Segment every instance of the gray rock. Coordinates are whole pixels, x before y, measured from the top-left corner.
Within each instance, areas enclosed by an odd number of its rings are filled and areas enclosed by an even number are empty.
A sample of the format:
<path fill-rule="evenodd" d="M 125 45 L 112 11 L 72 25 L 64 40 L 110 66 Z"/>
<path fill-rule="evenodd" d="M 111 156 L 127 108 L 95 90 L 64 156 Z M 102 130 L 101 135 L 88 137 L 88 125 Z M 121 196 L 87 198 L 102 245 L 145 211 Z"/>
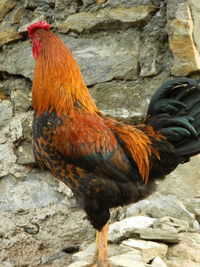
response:
<path fill-rule="evenodd" d="M 131 267 L 135 266 L 140 267 L 145 267 L 145 263 L 143 262 L 142 257 L 140 252 L 136 250 L 128 252 L 127 253 L 111 257 L 110 259 L 109 257 L 109 261 L 113 267 Z"/>
<path fill-rule="evenodd" d="M 66 19 L 68 15 L 73 14 L 77 11 L 78 7 L 78 1 L 64 0 L 56 0 L 55 3 L 55 18 L 61 20 Z"/>
<path fill-rule="evenodd" d="M 14 111 L 17 112 L 26 112 L 32 105 L 31 99 L 30 97 L 30 93 L 29 95 L 20 90 L 13 90 L 11 94 L 11 99 L 14 103 Z"/>
<path fill-rule="evenodd" d="M 16 27 L 8 27 L 10 28 L 1 29 L 0 34 L 0 47 L 11 42 L 18 40 L 22 38 L 22 36 L 17 32 Z"/>
<path fill-rule="evenodd" d="M 134 204 L 131 205 L 128 210 L 127 213 L 128 216 L 131 216 L 131 213 L 134 214 L 134 210 L 138 208 L 136 207 L 142 208 L 146 215 L 156 218 L 161 218 L 165 216 L 168 216 L 176 218 L 187 221 L 189 225 L 189 229 L 192 231 L 195 231 L 199 229 L 199 225 L 197 221 L 196 222 L 195 217 L 193 214 L 186 210 L 186 209 L 182 203 L 176 196 L 170 195 L 169 196 L 165 196 L 155 197 L 149 200 L 148 200 Z M 131 212 L 133 209 L 133 213 Z"/>
<path fill-rule="evenodd" d="M 113 34 L 113 36 L 105 36 L 97 37 L 91 41 L 91 38 L 83 37 L 85 38 L 78 39 L 62 35 L 61 37 L 64 41 L 69 46 L 78 62 L 79 63 L 85 80 L 88 85 L 111 80 L 114 78 L 126 77 L 127 79 L 137 77 L 138 61 L 137 63 L 139 44 L 139 37 L 136 31 L 130 29 L 129 31 L 121 32 L 121 34 Z M 0 71 L 5 71 L 11 74 L 20 74 L 28 78 L 32 79 L 33 77 L 34 62 L 31 51 L 31 46 L 29 42 L 25 42 L 23 43 L 17 44 L 10 50 L 0 56 L 0 62 L 1 63 Z"/>
<path fill-rule="evenodd" d="M 179 243 L 180 239 L 180 237 L 177 230 L 173 229 L 156 229 L 149 228 L 145 229 L 135 230 L 134 232 L 138 234 L 141 239 L 156 241 L 162 242 L 165 243 Z"/>
<path fill-rule="evenodd" d="M 182 200 L 184 204 L 188 211 L 194 214 L 198 222 L 200 223 L 200 199 L 198 198 L 193 198 L 189 199 L 184 199 Z"/>
<path fill-rule="evenodd" d="M 90 88 L 91 95 L 95 100 L 99 109 L 105 113 L 110 115 L 114 117 L 129 118 L 133 118 L 132 123 L 141 123 L 146 115 L 146 111 L 148 106 L 149 100 L 155 91 L 168 77 L 162 74 L 158 75 L 158 76 L 151 79 L 142 79 L 135 81 L 114 81 L 105 83 L 101 83 L 94 86 Z M 142 96 L 141 93 L 141 85 L 142 87 Z"/>
<path fill-rule="evenodd" d="M 58 22 L 56 25 L 59 31 L 63 33 L 68 33 L 66 32 L 72 31 L 80 33 L 84 31 L 88 32 L 91 31 L 98 31 L 104 29 L 111 29 L 116 28 L 116 24 L 120 28 L 123 26 L 131 27 L 132 26 L 142 22 L 148 19 L 153 11 L 157 8 L 152 3 L 148 5 L 137 5 L 127 8 L 121 5 L 115 8 L 109 9 L 100 10 L 100 12 L 94 13 L 86 12 L 78 13 L 68 16 L 64 22 Z"/>
<path fill-rule="evenodd" d="M 40 172 L 34 172 L 29 174 L 25 181 L 17 181 L 14 177 L 10 176 L 0 181 L 1 186 L 0 187 L 1 194 L 0 195 L 0 211 L 13 211 L 26 210 L 43 207 L 47 206 L 53 203 L 59 203 L 63 199 L 56 191 L 52 186 L 47 183 L 49 174 L 43 174 Z M 42 176 L 44 180 L 42 182 Z"/>
<path fill-rule="evenodd" d="M 68 266 L 71 261 L 71 255 L 63 252 L 69 248 L 77 247 L 85 241 L 92 240 L 94 234 L 86 219 L 84 219 L 85 213 L 75 210 L 73 212 L 63 205 L 57 205 L 53 204 L 44 208 L 15 212 L 1 212 L 0 227 L 1 242 L 0 247 L 0 265 L 8 263 L 12 266 L 19 265 L 37 266 L 40 264 L 44 265 L 52 262 L 52 266 Z M 56 265 L 57 260 L 61 257 L 65 262 L 65 264 Z M 36 232 L 35 229 L 39 228 Z"/>
<path fill-rule="evenodd" d="M 151 19 L 144 27 L 142 36 L 139 61 L 140 65 L 140 77 L 152 77 L 158 74 L 164 68 L 166 69 L 170 67 L 170 60 L 165 58 L 171 57 L 168 54 L 168 44 L 165 45 L 165 38 L 167 38 L 167 33 L 165 17 L 165 10 L 159 9 L 155 15 Z"/>
<path fill-rule="evenodd" d="M 132 217 L 124 219 L 118 222 L 116 222 L 110 225 L 109 229 L 109 233 L 108 240 L 113 243 L 114 242 L 118 242 L 126 238 L 128 238 L 132 236 L 136 229 L 145 229 L 151 226 L 155 220 L 155 219 L 149 217 L 141 216 L 135 216 L 137 217 Z"/>
<path fill-rule="evenodd" d="M 95 28 L 100 24 L 101 24 L 106 21 L 105 20 L 103 17 L 98 16 L 98 15 L 87 12 L 83 12 L 85 13 L 78 13 L 68 16 L 68 18 L 63 22 L 58 22 L 56 25 L 56 27 L 58 27 L 59 32 L 64 33 L 68 33 L 66 32 L 72 31 L 80 33 L 84 31 L 89 31 Z"/>
<path fill-rule="evenodd" d="M 158 229 L 170 230 L 174 230 L 174 229 L 178 231 L 179 232 L 185 232 L 189 230 L 189 225 L 187 221 L 181 220 L 177 218 L 174 218 L 167 216 L 154 221 L 153 226 L 153 228 Z"/>
<path fill-rule="evenodd" d="M 1 22 L 8 12 L 16 5 L 16 1 L 2 0 L 1 0 L 0 7 L 0 22 Z"/>
<path fill-rule="evenodd" d="M 11 119 L 13 114 L 13 108 L 11 102 L 9 100 L 5 100 L 1 101 L 0 99 L 0 131 L 3 127 L 7 126 Z"/>
<path fill-rule="evenodd" d="M 200 186 L 199 175 L 200 173 L 198 168 L 197 167 L 200 163 L 200 156 L 198 155 L 199 156 L 192 157 L 188 163 L 182 164 L 177 167 L 176 170 L 169 175 L 163 180 L 157 182 L 157 191 L 161 193 L 163 195 L 167 195 L 171 194 L 175 195 L 180 199 L 188 199 L 196 197 L 196 198 L 200 197 Z M 189 179 L 187 178 L 190 177 Z"/>
<path fill-rule="evenodd" d="M 166 262 L 168 266 L 173 267 L 183 266 L 185 267 L 189 266 L 196 267 L 200 265 L 200 234 L 198 233 L 183 233 L 179 235 L 181 235 L 181 239 L 180 243 L 171 247 L 169 247 L 168 252 L 168 258 L 167 262 Z"/>
<path fill-rule="evenodd" d="M 6 96 L 10 96 L 13 91 L 17 91 L 21 90 L 26 96 L 27 98 L 31 91 L 31 86 L 32 86 L 31 82 L 24 78 L 12 77 L 5 75 L 1 81 L 0 84 L 0 91 L 6 95 Z"/>
<path fill-rule="evenodd" d="M 118 5 L 123 5 L 124 7 L 128 7 L 140 5 L 142 6 L 143 4 L 143 6 L 148 5 L 152 5 L 152 1 L 150 0 L 137 0 L 139 1 L 132 0 L 126 1 L 128 0 L 116 0 L 112 1 L 108 1 L 108 6 L 115 7 L 120 6 Z"/>
<path fill-rule="evenodd" d="M 35 157 L 34 159 L 32 144 L 28 143 L 22 143 L 17 149 L 15 153 L 17 157 L 17 163 L 20 164 L 34 164 L 35 162 Z"/>
<path fill-rule="evenodd" d="M 159 257 L 155 257 L 152 262 L 151 266 L 154 267 L 167 267 L 167 266 L 163 260 Z"/>
<path fill-rule="evenodd" d="M 21 43 L 17 44 L 10 50 L 6 50 L 5 53 L 0 54 L 0 63 L 1 63 L 0 67 L 0 71 L 5 71 L 11 74 L 17 74 L 22 75 L 27 78 L 31 78 L 33 77 L 34 67 L 34 61 L 31 50 L 31 46 L 29 41 L 28 41 Z"/>
<path fill-rule="evenodd" d="M 128 8 L 122 7 L 124 6 L 119 6 L 115 8 L 109 10 L 108 15 L 109 17 L 115 21 L 120 21 L 126 23 L 133 23 L 133 25 L 141 22 L 148 19 L 149 18 L 151 13 L 156 10 L 156 6 L 151 3 L 152 4 L 146 5 L 136 5 Z"/>
<path fill-rule="evenodd" d="M 166 256 L 168 248 L 167 245 L 150 241 L 146 241 L 134 239 L 129 239 L 122 242 L 122 245 L 127 246 L 129 247 L 140 251 L 143 259 L 145 263 L 147 263 L 154 259 L 154 258 L 158 256 L 161 257 L 161 258 Z"/>
<path fill-rule="evenodd" d="M 8 143 L 2 144 L 0 146 L 0 177 L 2 177 L 8 175 L 10 172 L 11 167 L 15 164 L 16 160 L 16 157 L 13 151 L 13 145 L 14 144 L 6 142 Z"/>
<path fill-rule="evenodd" d="M 72 262 L 69 266 L 68 264 L 68 267 L 84 267 L 88 265 L 89 263 L 85 261 L 78 261 L 73 263 Z"/>
<path fill-rule="evenodd" d="M 77 247 L 90 240 L 94 240 L 94 236 L 95 232 L 87 220 L 84 212 L 76 208 L 71 207 L 69 190 L 63 190 L 58 181 L 47 173 L 33 171 L 25 180 L 19 180 L 10 176 L 0 180 L 0 234 L 1 238 L 0 251 L 0 265 L 4 263 L 11 264 L 12 267 L 16 264 L 23 265 L 27 264 L 31 266 L 36 266 L 40 264 L 44 265 L 52 262 L 52 266 L 68 266 L 71 261 L 71 255 L 63 252 L 74 248 L 77 252 Z M 59 261 L 60 258 L 65 261 Z M 23 253 L 27 254 L 25 257 Z"/>
<path fill-rule="evenodd" d="M 68 44 L 72 51 L 79 64 L 85 81 L 87 85 L 90 85 L 107 81 L 114 79 L 121 78 L 122 76 L 131 79 L 137 77 L 137 73 L 138 63 L 137 61 L 139 45 L 139 41 L 138 36 L 136 31 L 129 30 L 119 33 L 121 34 L 113 34 L 113 37 L 107 36 L 103 36 L 97 37 L 91 41 L 91 39 L 89 38 L 76 39 L 63 36 L 65 43 Z"/>

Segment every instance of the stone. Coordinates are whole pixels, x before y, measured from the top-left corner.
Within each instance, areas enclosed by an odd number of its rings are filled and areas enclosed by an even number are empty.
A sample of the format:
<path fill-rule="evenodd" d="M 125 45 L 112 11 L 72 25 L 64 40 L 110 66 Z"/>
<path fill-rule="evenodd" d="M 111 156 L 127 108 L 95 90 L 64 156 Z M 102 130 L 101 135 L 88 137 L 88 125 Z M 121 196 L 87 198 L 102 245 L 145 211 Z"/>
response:
<path fill-rule="evenodd" d="M 102 17 L 98 17 L 97 15 L 90 13 L 84 12 L 86 13 L 79 13 L 68 16 L 66 20 L 64 22 L 60 22 L 55 25 L 58 27 L 59 32 L 64 33 L 66 33 L 70 31 L 74 31 L 80 33 L 86 30 L 88 31 L 95 27 L 99 24 L 104 21 L 104 18 Z"/>
<path fill-rule="evenodd" d="M 25 41 L 25 42 L 18 44 L 12 48 L 13 49 L 6 51 L 5 55 L 1 54 L 0 57 L 0 71 L 5 71 L 11 74 L 15 74 L 22 75 L 27 78 L 33 78 L 34 68 L 34 61 L 31 50 L 31 46 L 29 41 Z"/>
<path fill-rule="evenodd" d="M 139 1 L 132 0 L 126 1 L 128 0 L 115 0 L 113 1 L 108 1 L 108 6 L 113 7 L 117 7 L 122 5 L 122 6 L 127 8 L 135 6 L 151 6 L 153 1 L 149 0 L 137 0 Z"/>
<path fill-rule="evenodd" d="M 124 241 L 123 240 L 122 244 L 131 248 L 136 249 L 140 251 L 143 259 L 145 263 L 147 263 L 154 259 L 157 256 L 161 257 L 165 257 L 167 253 L 168 247 L 167 245 L 150 241 L 146 241 L 134 239 L 129 239 Z"/>
<path fill-rule="evenodd" d="M 55 8 L 54 10 L 55 18 L 59 20 L 64 20 L 70 15 L 76 13 L 80 6 L 78 6 L 78 1 L 64 0 L 56 0 L 55 3 Z"/>
<path fill-rule="evenodd" d="M 200 155 L 191 158 L 190 161 L 184 164 L 180 164 L 174 171 L 163 180 L 157 182 L 157 191 L 163 195 L 175 195 L 181 200 L 200 197 L 200 186 L 199 173 L 199 169 L 195 167 L 200 164 Z M 171 215 L 167 214 L 167 215 L 171 216 Z M 189 179 L 187 178 L 190 177 Z M 174 216 L 172 215 L 173 218 Z"/>
<path fill-rule="evenodd" d="M 199 15 L 200 9 L 200 5 L 199 1 L 191 0 L 188 1 L 190 9 L 192 15 L 193 23 L 193 36 L 196 47 L 199 53 L 200 53 L 200 40 L 199 31 L 200 19 Z"/>
<path fill-rule="evenodd" d="M 112 38 L 109 36 L 98 37 L 91 42 L 91 38 L 85 37 L 79 39 L 63 35 L 60 36 L 72 51 L 80 66 L 82 73 L 87 85 L 90 85 L 111 80 L 114 78 L 118 78 L 125 76 L 127 79 L 137 77 L 137 73 L 138 63 L 137 59 L 139 51 L 139 35 L 133 30 L 121 32 L 121 35 L 117 34 L 113 34 Z M 0 71 L 5 71 L 11 74 L 19 74 L 30 79 L 33 79 L 34 65 L 34 60 L 32 55 L 30 43 L 27 41 L 16 45 L 10 50 L 0 56 Z M 134 50 L 131 48 L 134 47 Z"/>
<path fill-rule="evenodd" d="M 87 260 L 88 262 L 92 262 L 93 257 L 95 252 L 95 248 L 96 244 L 94 243 L 93 243 L 89 246 L 88 246 L 86 250 L 80 251 L 76 253 L 73 254 L 72 259 L 75 263 L 77 262 L 81 262 Z"/>
<path fill-rule="evenodd" d="M 0 102 L 0 129 L 1 129 L 7 125 L 9 124 L 7 123 L 9 123 L 11 119 L 13 114 L 13 110 L 11 102 L 8 100 L 4 100 Z"/>
<path fill-rule="evenodd" d="M 90 263 L 83 261 L 78 261 L 73 263 L 72 262 L 69 266 L 68 264 L 68 267 L 84 267 L 88 264 Z"/>
<path fill-rule="evenodd" d="M 143 262 L 142 257 L 140 252 L 136 250 L 128 252 L 127 253 L 111 257 L 110 259 L 109 257 L 109 261 L 111 265 L 111 266 L 116 267 L 131 267 L 135 266 L 140 267 L 145 267 L 145 263 Z"/>
<path fill-rule="evenodd" d="M 29 94 L 28 96 L 27 92 L 23 92 L 22 90 L 13 90 L 11 94 L 11 99 L 14 103 L 14 108 L 15 112 L 25 112 L 31 108 L 32 104 L 30 93 Z"/>
<path fill-rule="evenodd" d="M 141 202 L 136 203 L 129 206 L 129 210 L 127 212 L 127 216 L 131 216 L 131 213 L 134 214 L 134 210 L 141 206 L 145 214 L 154 218 L 161 218 L 165 216 L 168 216 L 180 219 L 185 221 L 188 222 L 190 231 L 195 231 L 199 229 L 199 225 L 195 218 L 194 214 L 190 213 L 184 206 L 182 202 L 175 196 L 171 195 L 167 195 L 169 196 L 164 196 L 152 197 L 151 199 Z"/>
<path fill-rule="evenodd" d="M 185 232 L 189 230 L 189 225 L 187 221 L 181 220 L 177 218 L 173 218 L 168 216 L 164 216 L 166 217 L 163 217 L 154 221 L 153 226 L 154 229 L 174 230 L 174 229 L 178 231 L 179 232 Z"/>
<path fill-rule="evenodd" d="M 167 266 L 163 260 L 159 257 L 155 257 L 152 262 L 151 267 L 167 267 Z"/>
<path fill-rule="evenodd" d="M 0 5 L 0 22 L 1 22 L 7 13 L 16 5 L 16 1 L 8 0 L 1 0 Z"/>
<path fill-rule="evenodd" d="M 132 217 L 124 219 L 118 222 L 116 222 L 110 225 L 109 229 L 108 240 L 113 243 L 115 242 L 115 243 L 132 236 L 136 229 L 145 229 L 151 226 L 155 220 L 156 219 L 148 217 L 142 216 L 134 216 L 136 217 Z"/>
<path fill-rule="evenodd" d="M 115 8 L 109 10 L 108 14 L 109 18 L 113 19 L 114 21 L 118 21 L 126 23 L 138 23 L 140 22 L 148 19 L 150 14 L 154 11 L 156 10 L 156 6 L 152 4 L 148 5 L 136 5 L 129 8 L 127 8 L 119 6 Z"/>
<path fill-rule="evenodd" d="M 13 144 L 11 142 L 7 142 L 5 143 L 0 145 L 0 177 L 2 177 L 8 175 L 10 172 L 11 167 L 15 164 L 16 160 L 16 157 L 13 151 Z"/>
<path fill-rule="evenodd" d="M 200 199 L 198 198 L 192 198 L 190 199 L 184 199 L 182 200 L 184 204 L 188 211 L 194 214 L 196 218 L 196 219 L 200 224 Z"/>
<path fill-rule="evenodd" d="M 180 243 L 168 248 L 168 255 L 166 263 L 167 263 L 167 266 L 174 267 L 182 266 L 186 267 L 189 266 L 196 267 L 200 265 L 200 234 L 198 233 L 183 233 L 179 235 L 181 235 L 181 239 Z"/>
<path fill-rule="evenodd" d="M 59 32 L 66 33 L 72 31 L 80 33 L 84 31 L 97 31 L 107 28 L 105 29 L 113 28 L 114 24 L 112 23 L 118 23 L 120 28 L 120 23 L 125 24 L 129 24 L 134 25 L 148 19 L 152 12 L 156 10 L 156 6 L 152 4 L 147 5 L 136 5 L 128 8 L 121 6 L 107 10 L 101 10 L 96 13 L 85 12 L 69 15 L 65 21 L 56 23 L 56 25 L 58 28 Z"/>
<path fill-rule="evenodd" d="M 200 57 L 195 45 L 193 38 L 193 23 L 190 10 L 189 5 L 186 1 L 179 2 L 179 1 L 170 0 L 167 4 L 170 15 L 167 22 L 168 25 L 169 43 L 171 49 L 174 57 L 174 62 L 171 68 L 171 73 L 175 76 L 185 76 L 193 72 L 200 70 Z M 175 13 L 173 17 L 170 12 L 170 11 L 173 7 Z"/>
<path fill-rule="evenodd" d="M 156 241 L 162 242 L 165 243 L 179 243 L 180 239 L 180 237 L 177 230 L 173 229 L 169 230 L 165 229 L 158 229 L 146 228 L 148 229 L 143 229 L 135 230 L 134 232 L 138 234 L 141 239 Z"/>
<path fill-rule="evenodd" d="M 122 34 L 113 34 L 112 38 L 106 36 L 96 37 L 91 43 L 91 39 L 85 38 L 81 39 L 67 38 L 63 36 L 65 43 L 68 44 L 72 51 L 79 64 L 85 81 L 87 85 L 91 85 L 107 81 L 114 79 L 120 78 L 122 75 L 128 79 L 132 78 L 137 77 L 137 73 L 138 63 L 137 58 L 139 51 L 139 41 L 138 36 L 136 32 L 131 30 L 126 31 L 120 33 Z M 131 48 L 134 47 L 134 50 Z"/>
<path fill-rule="evenodd" d="M 19 24 L 21 21 L 23 16 L 24 17 L 26 13 L 26 10 L 23 8 L 19 8 L 15 10 L 14 11 L 12 17 L 12 23 L 15 24 Z"/>
<path fill-rule="evenodd" d="M 34 164 L 35 162 L 35 157 L 34 159 L 32 144 L 30 143 L 24 143 L 20 145 L 17 149 L 15 153 L 17 157 L 17 163 L 20 164 Z"/>
<path fill-rule="evenodd" d="M 29 0 L 29 7 L 32 8 L 37 8 L 39 6 L 50 5 L 48 6 L 54 7 L 55 3 L 55 0 Z"/>
<path fill-rule="evenodd" d="M 30 111 L 28 113 L 27 111 L 27 115 L 24 119 L 23 117 L 22 124 L 22 133 L 23 139 L 30 143 L 32 142 L 32 121 L 33 115 L 32 113 L 34 112 Z"/>
<path fill-rule="evenodd" d="M 199 263 L 197 263 L 191 260 L 182 260 L 176 259 L 174 260 L 175 261 L 171 260 L 167 262 L 168 266 L 166 267 L 181 267 L 179 266 L 184 267 L 188 267 L 190 266 L 195 267 L 199 267 Z"/>
<path fill-rule="evenodd" d="M 14 41 L 18 40 L 22 38 L 22 36 L 17 32 L 15 27 L 7 27 L 9 28 L 1 29 L 0 32 L 0 47 L 13 41 Z"/>
<path fill-rule="evenodd" d="M 10 77 L 9 75 L 5 74 L 5 76 L 2 80 L 1 78 L 0 87 L 0 91 L 6 96 L 11 96 L 12 92 L 16 90 L 20 90 L 25 94 L 30 97 L 31 88 L 32 84 L 31 83 L 28 79 L 16 77 Z"/>
<path fill-rule="evenodd" d="M 141 123 L 144 119 L 147 109 L 148 104 L 151 97 L 155 91 L 168 77 L 167 77 L 161 73 L 161 74 L 151 79 L 140 79 L 136 81 L 114 81 L 103 83 L 97 84 L 90 88 L 91 95 L 95 100 L 99 109 L 103 112 L 117 118 L 129 119 L 128 123 Z M 142 87 L 142 96 L 141 93 L 141 85 Z"/>
<path fill-rule="evenodd" d="M 28 210 L 32 208 L 36 208 L 48 206 L 49 204 L 58 202 L 58 201 L 62 200 L 61 196 L 46 182 L 42 182 L 40 176 L 39 177 L 40 172 L 28 173 L 27 180 L 23 181 L 17 181 L 14 177 L 10 176 L 6 179 L 1 179 L 1 192 L 5 192 L 1 194 L 1 198 L 0 211 L 14 211 L 16 212 L 22 210 Z M 47 173 L 46 175 L 43 175 L 44 179 L 48 177 Z"/>
<path fill-rule="evenodd" d="M 152 77 L 157 75 L 165 68 L 169 68 L 168 63 L 169 65 L 169 60 L 166 60 L 166 57 L 168 57 L 169 50 L 168 45 L 165 41 L 167 37 L 166 23 L 165 18 L 165 12 L 161 7 L 156 13 L 148 22 L 143 28 L 143 32 L 141 38 L 141 43 L 139 60 L 140 68 L 140 77 Z"/>
<path fill-rule="evenodd" d="M 64 192 L 60 193 L 57 191 L 59 187 L 60 182 L 49 174 L 38 170 L 28 174 L 26 179 L 17 179 L 10 175 L 1 179 L 0 184 L 0 234 L 1 238 L 0 249 L 0 265 L 9 264 L 14 267 L 15 263 L 19 265 L 29 265 L 36 266 L 40 264 L 45 266 L 50 263 L 54 266 L 68 266 L 71 262 L 71 254 L 63 251 L 68 251 L 68 248 L 76 248 L 87 242 L 95 239 L 95 232 L 87 220 L 84 212 L 76 208 L 71 208 L 67 197 Z M 59 259 L 64 261 L 57 264 Z"/>
<path fill-rule="evenodd" d="M 23 119 L 26 118 L 26 114 L 17 114 L 17 116 L 13 117 L 10 121 L 9 126 L 10 136 L 9 136 L 12 142 L 14 142 L 19 141 L 22 137 L 23 132 L 22 123 Z"/>

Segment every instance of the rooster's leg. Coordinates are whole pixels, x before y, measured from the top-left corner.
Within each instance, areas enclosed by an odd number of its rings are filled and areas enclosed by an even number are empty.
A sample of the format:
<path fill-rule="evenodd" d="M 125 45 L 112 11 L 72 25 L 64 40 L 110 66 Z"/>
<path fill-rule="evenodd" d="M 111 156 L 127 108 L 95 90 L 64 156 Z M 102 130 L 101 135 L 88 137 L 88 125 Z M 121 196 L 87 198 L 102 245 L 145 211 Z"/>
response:
<path fill-rule="evenodd" d="M 97 231 L 96 236 L 96 249 L 92 264 L 87 266 L 94 267 L 110 267 L 109 262 L 108 264 L 107 251 L 107 247 L 108 229 L 108 222 L 107 224 L 103 226 L 101 230 Z"/>

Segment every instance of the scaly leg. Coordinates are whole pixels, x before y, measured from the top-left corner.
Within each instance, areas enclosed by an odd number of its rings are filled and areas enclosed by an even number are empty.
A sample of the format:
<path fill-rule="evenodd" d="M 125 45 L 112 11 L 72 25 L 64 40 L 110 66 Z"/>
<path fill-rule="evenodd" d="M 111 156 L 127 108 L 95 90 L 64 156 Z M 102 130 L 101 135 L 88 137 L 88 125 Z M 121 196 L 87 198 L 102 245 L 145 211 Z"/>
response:
<path fill-rule="evenodd" d="M 109 262 L 108 264 L 107 251 L 107 247 L 108 229 L 109 229 L 108 222 L 107 224 L 103 226 L 101 230 L 97 231 L 96 236 L 96 249 L 95 254 L 93 259 L 93 263 L 89 265 L 86 266 L 91 267 L 110 267 Z"/>

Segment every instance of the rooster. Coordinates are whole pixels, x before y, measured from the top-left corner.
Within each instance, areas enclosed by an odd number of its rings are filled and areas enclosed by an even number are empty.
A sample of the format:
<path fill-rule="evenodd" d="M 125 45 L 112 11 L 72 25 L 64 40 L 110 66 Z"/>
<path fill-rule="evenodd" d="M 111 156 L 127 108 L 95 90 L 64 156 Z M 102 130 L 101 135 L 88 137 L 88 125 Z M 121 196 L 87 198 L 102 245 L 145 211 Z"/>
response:
<path fill-rule="evenodd" d="M 157 90 L 151 99 L 144 124 L 138 125 L 129 125 L 115 120 L 99 111 L 94 102 L 83 79 L 78 65 L 72 54 L 62 41 L 50 30 L 50 26 L 46 21 L 41 21 L 28 26 L 28 33 L 32 43 L 33 56 L 36 61 L 32 91 L 34 113 L 33 124 L 33 148 L 36 161 L 39 166 L 48 171 L 71 189 L 85 211 L 90 222 L 97 231 L 97 246 L 93 262 L 90 266 L 99 266 L 104 267 L 109 266 L 107 255 L 107 245 L 108 221 L 110 216 L 109 209 L 135 202 L 149 195 L 155 188 L 156 179 L 162 178 L 176 168 L 179 164 L 189 161 L 190 157 L 197 155 L 200 151 L 200 88 L 198 82 L 188 78 L 178 78 L 168 81 Z"/>

